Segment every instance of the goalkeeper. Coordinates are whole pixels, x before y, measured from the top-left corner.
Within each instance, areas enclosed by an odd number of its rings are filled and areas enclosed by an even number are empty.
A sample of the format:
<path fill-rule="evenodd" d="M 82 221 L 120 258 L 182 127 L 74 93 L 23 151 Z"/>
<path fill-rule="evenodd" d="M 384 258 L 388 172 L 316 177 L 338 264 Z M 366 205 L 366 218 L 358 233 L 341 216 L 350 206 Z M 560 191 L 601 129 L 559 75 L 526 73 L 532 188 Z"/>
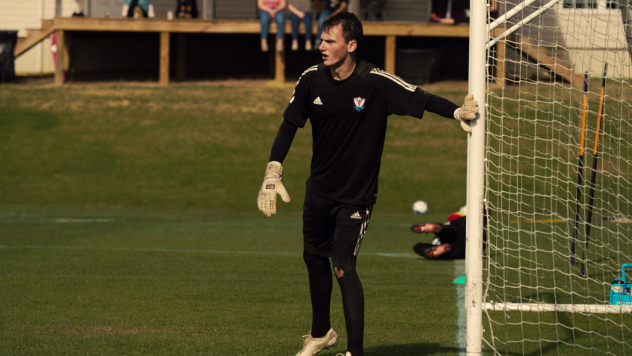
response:
<path fill-rule="evenodd" d="M 476 118 L 478 107 L 472 96 L 467 96 L 463 108 L 443 98 L 433 95 L 405 82 L 400 78 L 358 59 L 356 53 L 363 40 L 362 24 L 353 13 L 341 12 L 329 18 L 323 25 L 322 42 L 319 48 L 324 62 L 307 69 L 302 75 L 283 115 L 284 119 L 275 138 L 258 199 L 258 207 L 268 217 L 276 213 L 277 193 L 286 203 L 291 200 L 281 181 L 284 161 L 298 128 L 303 128 L 309 120 L 312 127 L 313 151 L 303 210 L 303 258 L 307 266 L 313 315 L 311 330 L 297 356 L 311 356 L 336 344 L 337 336 L 330 324 L 330 302 L 332 290 L 332 265 L 340 288 L 348 338 L 347 356 L 363 356 L 364 308 L 363 289 L 356 270 L 356 260 L 378 191 L 378 176 L 384 144 L 388 116 L 392 114 L 409 115 L 421 119 L 426 110 L 460 122 L 465 131 L 470 131 L 469 120 Z"/>

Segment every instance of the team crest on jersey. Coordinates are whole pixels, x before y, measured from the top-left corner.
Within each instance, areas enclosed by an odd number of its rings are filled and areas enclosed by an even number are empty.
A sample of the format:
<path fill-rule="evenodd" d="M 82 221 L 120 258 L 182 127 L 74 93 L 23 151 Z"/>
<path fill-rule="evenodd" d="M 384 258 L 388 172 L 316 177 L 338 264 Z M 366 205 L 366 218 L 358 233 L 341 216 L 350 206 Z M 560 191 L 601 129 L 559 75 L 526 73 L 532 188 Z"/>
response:
<path fill-rule="evenodd" d="M 354 99 L 353 97 L 354 106 L 355 110 L 359 112 L 363 111 L 365 107 L 366 101 L 366 99 L 361 97 L 355 97 Z"/>

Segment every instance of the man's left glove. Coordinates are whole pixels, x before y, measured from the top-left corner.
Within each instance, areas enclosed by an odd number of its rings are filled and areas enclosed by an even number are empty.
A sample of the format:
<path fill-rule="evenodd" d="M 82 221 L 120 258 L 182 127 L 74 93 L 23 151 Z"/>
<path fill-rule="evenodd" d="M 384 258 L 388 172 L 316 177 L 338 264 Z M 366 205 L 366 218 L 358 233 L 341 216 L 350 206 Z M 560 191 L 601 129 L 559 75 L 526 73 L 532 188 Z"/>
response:
<path fill-rule="evenodd" d="M 291 200 L 286 190 L 281 182 L 282 171 L 283 169 L 281 163 L 274 161 L 268 163 L 262 186 L 258 195 L 257 203 L 259 210 L 263 212 L 266 216 L 270 217 L 276 213 L 276 197 L 278 193 L 284 202 L 289 203 Z"/>
<path fill-rule="evenodd" d="M 469 94 L 465 98 L 463 106 L 455 111 L 454 115 L 455 119 L 459 121 L 463 130 L 467 132 L 471 132 L 470 120 L 475 119 L 478 112 L 478 107 L 476 99 L 475 101 L 473 95 Z"/>

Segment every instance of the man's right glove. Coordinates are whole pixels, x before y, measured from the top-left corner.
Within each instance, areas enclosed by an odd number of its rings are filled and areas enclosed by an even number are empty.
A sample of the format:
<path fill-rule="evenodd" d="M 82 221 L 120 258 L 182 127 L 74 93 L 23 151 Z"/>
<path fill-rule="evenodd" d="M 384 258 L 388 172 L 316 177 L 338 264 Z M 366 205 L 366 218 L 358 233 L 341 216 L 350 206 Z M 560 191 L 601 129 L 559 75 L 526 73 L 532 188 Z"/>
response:
<path fill-rule="evenodd" d="M 289 203 L 291 200 L 286 190 L 281 182 L 282 171 L 283 169 L 281 163 L 274 161 L 268 163 L 262 186 L 258 195 L 257 203 L 259 210 L 263 212 L 266 216 L 270 217 L 276 213 L 276 197 L 278 193 L 284 202 Z"/>
<path fill-rule="evenodd" d="M 475 101 L 473 95 L 469 94 L 465 98 L 463 106 L 455 111 L 454 116 L 457 121 L 459 121 L 463 130 L 469 133 L 471 132 L 470 120 L 475 119 L 478 112 L 478 107 L 476 99 Z"/>

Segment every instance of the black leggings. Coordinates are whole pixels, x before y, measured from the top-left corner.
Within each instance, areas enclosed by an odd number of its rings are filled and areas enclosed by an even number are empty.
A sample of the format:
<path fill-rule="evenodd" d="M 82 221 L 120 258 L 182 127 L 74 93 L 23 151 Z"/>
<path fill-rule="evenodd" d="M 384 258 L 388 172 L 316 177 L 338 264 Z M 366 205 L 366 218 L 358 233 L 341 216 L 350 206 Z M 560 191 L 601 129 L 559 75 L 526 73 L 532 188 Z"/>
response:
<path fill-rule="evenodd" d="M 356 271 L 356 256 L 350 255 L 332 257 L 332 263 L 337 270 L 343 272 L 343 276 L 337 279 L 341 290 L 348 340 L 348 351 L 355 356 L 363 356 L 364 305 L 363 287 Z M 330 305 L 333 282 L 329 258 L 304 252 L 303 257 L 308 269 L 313 316 L 311 336 L 317 338 L 325 336 L 331 327 L 330 320 Z"/>

